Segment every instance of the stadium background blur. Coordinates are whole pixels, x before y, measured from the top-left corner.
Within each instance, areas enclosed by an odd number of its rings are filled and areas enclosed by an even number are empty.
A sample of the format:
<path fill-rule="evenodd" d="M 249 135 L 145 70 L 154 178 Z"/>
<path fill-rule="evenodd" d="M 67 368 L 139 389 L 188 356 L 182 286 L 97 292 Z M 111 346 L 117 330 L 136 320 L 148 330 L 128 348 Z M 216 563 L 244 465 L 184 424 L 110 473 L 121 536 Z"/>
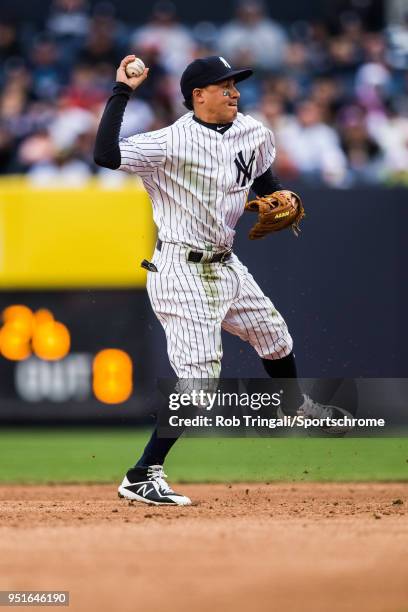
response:
<path fill-rule="evenodd" d="M 96 167 L 92 158 L 92 147 L 98 122 L 120 59 L 130 51 L 141 56 L 150 68 L 149 79 L 129 104 L 122 130 L 123 136 L 164 127 L 185 113 L 179 88 L 180 73 L 194 57 L 223 53 L 234 65 L 254 67 L 256 76 L 241 85 L 241 111 L 255 115 L 275 131 L 278 151 L 275 169 L 284 182 L 299 178 L 313 184 L 325 184 L 338 187 L 406 182 L 408 126 L 408 8 L 404 2 L 344 1 L 307 3 L 309 7 L 286 7 L 284 2 L 262 3 L 255 0 L 245 0 L 237 5 L 206 2 L 205 16 L 199 3 L 194 10 L 185 2 L 139 3 L 138 7 L 128 2 L 87 2 L 83 0 L 57 0 L 31 3 L 3 2 L 0 14 L 0 174 L 24 173 L 37 185 L 53 180 L 78 185 L 94 175 L 102 176 L 108 173 Z M 115 174 L 116 180 L 124 180 L 123 176 Z"/>
<path fill-rule="evenodd" d="M 154 403 L 147 390 L 155 377 L 170 375 L 163 332 L 151 311 L 145 291 L 145 274 L 138 263 L 153 252 L 155 237 L 148 200 L 139 179 L 96 167 L 93 161 L 93 145 L 97 127 L 121 57 L 131 52 L 141 57 L 150 68 L 149 77 L 129 103 L 122 128 L 122 136 L 161 128 L 185 113 L 178 84 L 182 70 L 195 57 L 220 53 L 235 65 L 254 67 L 256 76 L 241 84 L 240 111 L 254 116 L 273 129 L 277 144 L 276 172 L 285 186 L 302 192 L 308 213 L 301 238 L 296 241 L 288 232 L 257 244 L 250 244 L 245 236 L 252 219 L 245 217 L 238 226 L 236 250 L 287 319 L 294 336 L 301 376 L 406 376 L 407 348 L 403 344 L 408 296 L 404 261 L 408 167 L 408 8 L 405 2 L 372 0 L 315 0 L 301 6 L 281 1 L 260 3 L 254 0 L 220 3 L 209 0 L 204 5 L 181 1 L 174 3 L 89 2 L 76 0 L 2 2 L 0 13 L 0 307 L 23 303 L 33 309 L 48 308 L 71 330 L 71 354 L 62 361 L 48 362 L 34 357 L 15 363 L 0 357 L 0 419 L 3 423 L 110 422 L 144 421 Z M 127 403 L 112 408 L 96 401 L 92 394 L 92 358 L 99 350 L 111 347 L 127 350 L 134 363 L 135 392 Z M 224 376 L 264 376 L 254 352 L 235 338 L 224 337 Z"/>

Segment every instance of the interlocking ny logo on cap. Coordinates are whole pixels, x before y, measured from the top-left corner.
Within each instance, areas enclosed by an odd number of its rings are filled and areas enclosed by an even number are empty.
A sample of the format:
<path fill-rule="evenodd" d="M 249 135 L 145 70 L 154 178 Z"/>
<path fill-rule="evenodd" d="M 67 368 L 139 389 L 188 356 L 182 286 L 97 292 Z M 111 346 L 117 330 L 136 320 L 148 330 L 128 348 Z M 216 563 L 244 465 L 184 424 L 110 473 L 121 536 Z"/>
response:
<path fill-rule="evenodd" d="M 231 69 L 231 65 L 221 56 L 219 56 L 220 61 L 228 68 Z"/>

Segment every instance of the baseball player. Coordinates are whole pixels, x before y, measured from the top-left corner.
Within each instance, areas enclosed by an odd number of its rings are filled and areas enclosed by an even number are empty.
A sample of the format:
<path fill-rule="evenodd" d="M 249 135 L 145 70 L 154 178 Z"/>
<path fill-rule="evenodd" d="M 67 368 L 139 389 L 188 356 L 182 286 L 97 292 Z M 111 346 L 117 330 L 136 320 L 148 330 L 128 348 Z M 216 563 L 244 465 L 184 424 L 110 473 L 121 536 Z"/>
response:
<path fill-rule="evenodd" d="M 170 362 L 179 379 L 214 379 L 220 376 L 222 352 L 221 327 L 250 343 L 260 357 L 268 375 L 277 379 L 297 379 L 292 339 L 283 318 L 232 250 L 236 224 L 243 212 L 250 188 L 260 195 L 270 194 L 283 188 L 270 168 L 276 155 L 273 133 L 253 117 L 238 112 L 239 94 L 237 84 L 252 75 L 251 69 L 233 69 L 226 59 L 216 56 L 197 59 L 187 66 L 181 78 L 181 89 L 188 112 L 171 125 L 159 130 L 120 139 L 119 134 L 123 115 L 130 96 L 148 76 L 148 67 L 141 76 L 128 78 L 125 66 L 136 58 L 132 54 L 123 59 L 117 71 L 117 80 L 102 116 L 95 143 L 95 162 L 102 166 L 140 175 L 152 202 L 154 220 L 158 230 L 158 239 L 152 261 L 143 263 L 148 268 L 147 291 L 154 311 L 165 331 Z M 163 465 L 166 456 L 176 439 L 160 438 L 156 428 L 136 465 L 129 469 L 119 489 L 119 495 L 129 499 L 157 505 L 190 505 L 189 498 L 173 491 L 165 480 Z M 343 416 L 344 410 L 318 404 L 302 394 L 297 383 L 288 387 L 288 404 L 307 416 Z"/>

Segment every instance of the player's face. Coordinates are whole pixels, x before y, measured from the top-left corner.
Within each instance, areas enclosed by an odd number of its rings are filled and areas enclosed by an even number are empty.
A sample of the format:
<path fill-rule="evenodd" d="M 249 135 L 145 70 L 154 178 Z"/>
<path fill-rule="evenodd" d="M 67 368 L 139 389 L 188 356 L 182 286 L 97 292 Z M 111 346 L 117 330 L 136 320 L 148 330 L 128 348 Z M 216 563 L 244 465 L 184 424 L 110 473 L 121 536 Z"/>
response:
<path fill-rule="evenodd" d="M 229 79 L 219 83 L 213 84 L 199 90 L 199 94 L 195 99 L 196 103 L 195 108 L 196 115 L 206 121 L 214 123 L 226 123 L 231 122 L 236 118 L 238 110 L 238 102 L 240 94 L 236 87 L 235 83 L 233 79 Z"/>

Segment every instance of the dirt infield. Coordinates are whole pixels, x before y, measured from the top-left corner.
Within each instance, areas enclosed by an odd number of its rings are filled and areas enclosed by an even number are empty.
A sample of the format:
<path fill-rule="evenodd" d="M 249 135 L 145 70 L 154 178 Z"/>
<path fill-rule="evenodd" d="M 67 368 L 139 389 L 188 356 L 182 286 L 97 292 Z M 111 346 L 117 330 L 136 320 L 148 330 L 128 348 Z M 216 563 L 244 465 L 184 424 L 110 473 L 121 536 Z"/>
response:
<path fill-rule="evenodd" d="M 408 610 L 408 484 L 280 484 L 258 485 L 235 484 L 231 485 L 187 485 L 176 487 L 197 501 L 191 508 L 157 508 L 118 500 L 113 485 L 0 486 L 0 590 L 70 590 L 71 610 L 92 612 L 145 610 L 154 611 L 172 610 L 193 612 L 210 611 L 337 611 L 402 612 Z"/>

